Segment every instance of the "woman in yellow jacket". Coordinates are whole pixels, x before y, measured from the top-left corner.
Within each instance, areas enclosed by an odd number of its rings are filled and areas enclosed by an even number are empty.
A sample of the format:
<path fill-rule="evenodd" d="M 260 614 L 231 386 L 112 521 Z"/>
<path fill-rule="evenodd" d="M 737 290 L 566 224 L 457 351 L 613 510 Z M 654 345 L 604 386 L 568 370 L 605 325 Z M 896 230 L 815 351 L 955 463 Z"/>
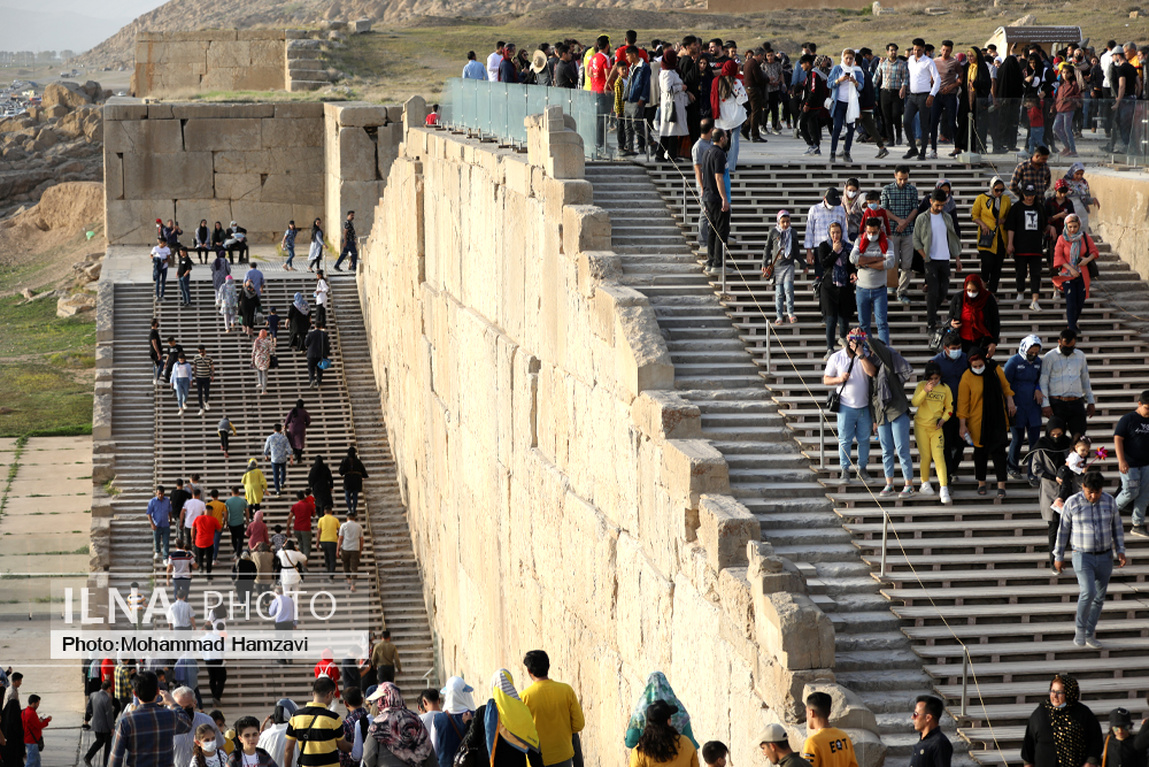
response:
<path fill-rule="evenodd" d="M 243 476 L 242 482 L 245 492 L 245 498 L 252 513 L 258 512 L 261 507 L 262 500 L 268 488 L 266 477 L 258 465 L 257 459 L 251 458 L 247 470 Z"/>
<path fill-rule="evenodd" d="M 1000 365 L 986 357 L 984 350 L 979 348 L 969 352 L 969 367 L 960 380 L 956 414 L 959 419 L 959 436 L 974 447 L 973 455 L 979 495 L 987 495 L 986 475 L 988 459 L 992 459 L 998 486 L 997 498 L 1005 498 L 1006 466 L 1006 449 L 1009 439 L 1010 418 L 1016 413 L 1012 390 Z"/>
<path fill-rule="evenodd" d="M 1011 206 L 1009 197 L 1005 193 L 1005 184 L 1000 177 L 994 176 L 991 181 L 989 191 L 978 195 L 973 204 L 971 211 L 971 216 L 977 227 L 978 241 L 978 253 L 981 264 L 981 276 L 990 291 L 996 294 L 1006 253 L 1006 239 L 1004 223 Z"/>

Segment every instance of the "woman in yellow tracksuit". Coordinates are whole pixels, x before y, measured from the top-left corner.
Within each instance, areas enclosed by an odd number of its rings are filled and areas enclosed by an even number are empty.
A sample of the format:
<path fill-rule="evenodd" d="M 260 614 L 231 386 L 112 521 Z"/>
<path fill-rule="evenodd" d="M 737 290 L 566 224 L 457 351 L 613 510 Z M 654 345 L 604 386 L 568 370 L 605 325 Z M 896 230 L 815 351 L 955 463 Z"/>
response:
<path fill-rule="evenodd" d="M 951 504 L 944 451 L 944 438 L 942 426 L 954 414 L 954 396 L 948 386 L 941 382 L 941 368 L 936 362 L 928 362 L 925 367 L 924 380 L 918 384 L 911 399 L 911 405 L 917 408 L 914 418 L 915 436 L 919 451 L 921 482 L 920 494 L 928 495 L 933 492 L 930 483 L 930 468 L 931 458 L 936 467 L 939 484 L 939 498 L 943 505 Z"/>

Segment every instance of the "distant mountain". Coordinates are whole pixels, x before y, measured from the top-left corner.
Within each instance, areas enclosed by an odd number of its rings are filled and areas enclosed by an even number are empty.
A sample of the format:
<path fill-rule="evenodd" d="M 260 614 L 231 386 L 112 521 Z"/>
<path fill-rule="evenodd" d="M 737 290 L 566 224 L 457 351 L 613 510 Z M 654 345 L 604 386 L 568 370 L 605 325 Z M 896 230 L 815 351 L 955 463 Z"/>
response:
<path fill-rule="evenodd" d="M 488 18 L 504 14 L 518 15 L 532 11 L 562 10 L 549 0 L 286 0 L 170 0 L 163 5 L 140 16 L 79 58 L 80 62 L 90 65 L 131 65 L 134 61 L 134 41 L 139 31 L 186 31 L 217 28 L 222 29 L 282 28 L 313 25 L 326 21 L 368 18 L 387 23 L 399 23 L 428 17 L 447 18 Z M 588 0 L 576 4 L 578 8 L 619 9 L 696 8 L 705 6 L 704 0 Z"/>

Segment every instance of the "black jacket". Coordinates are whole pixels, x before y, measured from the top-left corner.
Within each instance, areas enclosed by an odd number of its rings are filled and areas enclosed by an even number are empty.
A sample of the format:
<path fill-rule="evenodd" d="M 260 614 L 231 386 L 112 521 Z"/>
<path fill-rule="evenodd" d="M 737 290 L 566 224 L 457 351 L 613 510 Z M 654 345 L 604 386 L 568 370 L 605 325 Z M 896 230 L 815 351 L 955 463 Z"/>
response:
<path fill-rule="evenodd" d="M 995 297 L 991 294 L 988 298 L 983 310 L 984 316 L 984 324 L 989 334 L 988 340 L 995 344 L 1000 342 L 1001 325 L 999 312 Z M 965 295 L 964 290 L 960 290 L 952 297 L 949 316 L 950 321 L 956 320 L 961 321 Z M 978 339 L 979 342 L 985 339 Z"/>
<path fill-rule="evenodd" d="M 326 331 L 314 327 L 307 335 L 305 344 L 307 352 L 306 357 L 310 360 L 320 360 L 326 358 L 330 355 L 330 348 L 329 337 Z"/>
<path fill-rule="evenodd" d="M 1059 761 L 1050 716 L 1045 703 L 1038 705 L 1030 717 L 1026 727 L 1021 752 L 1022 762 L 1036 767 L 1058 767 Z M 1088 761 L 1093 764 L 1100 764 L 1103 747 L 1103 739 L 1100 726 L 1093 712 L 1086 706 L 1078 701 L 1066 704 L 1067 712 L 1080 726 L 1084 735 L 1084 752 Z"/>

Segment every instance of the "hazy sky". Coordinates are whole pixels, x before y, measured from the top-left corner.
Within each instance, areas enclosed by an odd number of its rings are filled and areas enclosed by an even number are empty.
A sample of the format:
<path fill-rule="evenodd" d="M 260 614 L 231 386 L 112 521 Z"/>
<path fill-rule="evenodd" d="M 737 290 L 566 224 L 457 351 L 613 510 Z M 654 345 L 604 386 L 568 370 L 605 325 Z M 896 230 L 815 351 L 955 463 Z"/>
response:
<path fill-rule="evenodd" d="M 98 44 L 139 15 L 161 5 L 165 0 L 36 0 L 0 0 L 0 50 L 56 50 L 69 49 L 80 52 Z"/>

